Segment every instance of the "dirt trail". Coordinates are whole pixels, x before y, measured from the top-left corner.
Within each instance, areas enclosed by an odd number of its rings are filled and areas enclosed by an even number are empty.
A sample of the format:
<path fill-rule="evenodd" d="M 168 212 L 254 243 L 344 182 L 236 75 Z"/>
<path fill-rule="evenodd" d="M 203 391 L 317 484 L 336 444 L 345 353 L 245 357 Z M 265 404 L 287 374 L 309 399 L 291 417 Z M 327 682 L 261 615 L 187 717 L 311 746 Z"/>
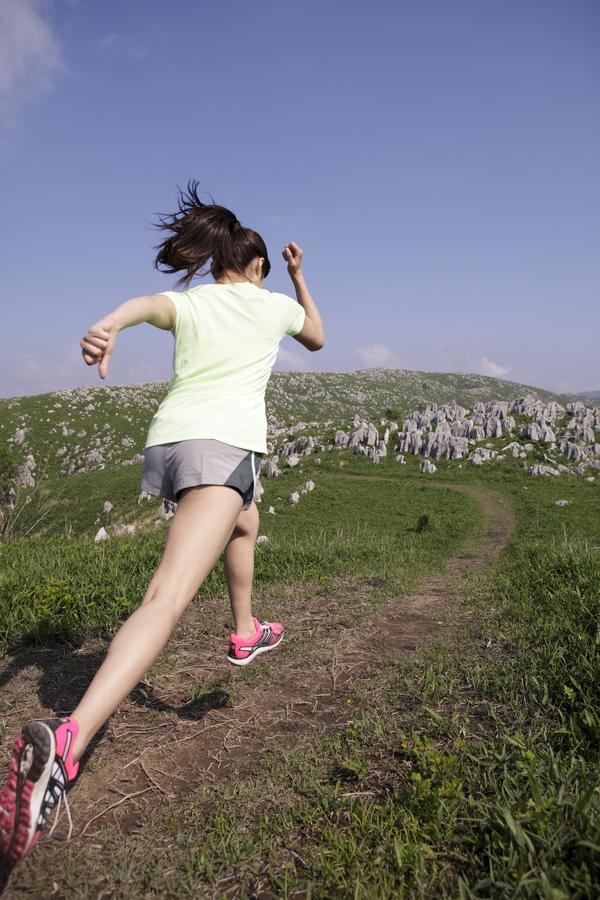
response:
<path fill-rule="evenodd" d="M 487 487 L 437 482 L 436 487 L 462 491 L 477 501 L 484 514 L 484 527 L 448 560 L 445 573 L 427 576 L 410 595 L 390 599 L 384 607 L 373 613 L 372 592 L 377 590 L 377 579 L 340 579 L 335 595 L 313 595 L 308 623 L 302 598 L 294 596 L 294 586 L 281 586 L 290 642 L 245 671 L 234 670 L 223 663 L 222 633 L 206 636 L 206 603 L 201 611 L 192 604 L 153 674 L 153 685 L 141 686 L 112 718 L 98 737 L 69 796 L 75 826 L 68 853 L 84 855 L 87 841 L 109 854 L 112 840 L 135 830 L 156 803 L 175 803 L 178 795 L 203 782 L 215 783 L 243 767 L 245 774 L 258 767 L 264 752 L 275 746 L 298 746 L 315 741 L 327 728 L 342 726 L 348 716 L 346 701 L 361 678 L 372 677 L 374 670 L 404 653 L 417 650 L 441 632 L 450 616 L 458 577 L 493 562 L 507 542 L 515 522 L 509 497 Z M 10 735 L 24 720 L 58 708 L 84 688 L 103 655 L 108 641 L 90 641 L 78 652 L 27 650 L 9 662 L 9 691 L 18 693 L 25 700 L 3 716 Z M 366 612 L 357 624 L 327 629 L 328 609 L 360 609 L 362 597 Z M 19 865 L 18 891 L 40 884 L 36 860 L 39 850 Z M 45 872 L 58 871 L 65 845 L 44 837 Z M 197 699 L 181 703 L 193 684 L 197 689 Z M 46 652 L 57 657 L 43 665 L 40 679 L 40 657 Z M 32 708 L 31 693 L 39 696 L 38 708 Z M 11 749 L 4 743 L 0 765 Z M 63 818 L 54 835 L 67 829 Z M 376 642 L 364 639 L 376 634 Z"/>

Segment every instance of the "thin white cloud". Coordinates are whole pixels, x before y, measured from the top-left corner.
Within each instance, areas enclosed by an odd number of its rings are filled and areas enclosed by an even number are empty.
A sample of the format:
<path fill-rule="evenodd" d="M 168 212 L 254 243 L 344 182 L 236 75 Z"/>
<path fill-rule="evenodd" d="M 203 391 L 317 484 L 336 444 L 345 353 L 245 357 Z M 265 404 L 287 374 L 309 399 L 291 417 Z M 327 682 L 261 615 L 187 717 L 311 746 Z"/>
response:
<path fill-rule="evenodd" d="M 513 371 L 513 367 L 510 365 L 503 365 L 495 363 L 484 356 L 480 361 L 479 366 L 483 374 L 493 377 L 501 378 Z"/>
<path fill-rule="evenodd" d="M 290 371 L 305 370 L 309 369 L 306 360 L 298 353 L 286 349 L 280 344 L 275 364 L 273 368 L 274 371 Z"/>
<path fill-rule="evenodd" d="M 0 0 L 0 126 L 7 128 L 14 127 L 18 110 L 22 104 L 53 88 L 59 75 L 64 68 L 61 47 L 51 25 L 42 14 L 40 0 Z"/>
<path fill-rule="evenodd" d="M 398 356 L 389 348 L 381 344 L 371 344 L 364 346 L 355 348 L 355 353 L 366 368 L 381 367 L 398 367 Z"/>

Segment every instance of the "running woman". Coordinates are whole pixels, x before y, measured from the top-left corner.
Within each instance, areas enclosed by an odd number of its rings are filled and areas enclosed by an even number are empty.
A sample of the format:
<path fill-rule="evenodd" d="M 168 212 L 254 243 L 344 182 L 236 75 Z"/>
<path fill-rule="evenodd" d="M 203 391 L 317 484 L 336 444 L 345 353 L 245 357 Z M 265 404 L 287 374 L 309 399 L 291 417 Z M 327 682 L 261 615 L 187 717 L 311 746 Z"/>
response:
<path fill-rule="evenodd" d="M 215 204 L 205 204 L 198 198 L 198 182 L 192 180 L 180 194 L 178 213 L 160 219 L 159 227 L 168 234 L 159 246 L 155 266 L 162 271 L 182 274 L 177 285 L 186 289 L 136 297 L 123 303 L 89 329 L 80 343 L 85 364 L 98 365 L 99 377 L 105 380 L 120 330 L 146 322 L 174 336 L 173 376 L 169 391 L 151 420 L 145 446 L 142 489 L 177 503 L 161 560 L 139 606 L 116 633 L 104 661 L 71 716 L 27 723 L 15 740 L 8 779 L 0 798 L 0 852 L 14 863 L 35 845 L 51 814 L 78 773 L 79 762 L 91 739 L 155 663 L 181 616 L 222 553 L 234 624 L 227 651 L 228 662 L 242 667 L 282 642 L 282 624 L 261 621 L 252 614 L 251 599 L 255 545 L 260 517 L 255 503 L 256 481 L 266 446 L 267 426 L 264 395 L 281 339 L 288 333 L 312 352 L 324 347 L 323 323 L 302 275 L 302 249 L 292 241 L 282 251 L 297 299 L 266 290 L 262 285 L 271 268 L 265 243 L 257 232 L 242 226 L 232 211 Z M 215 283 L 190 284 L 207 264 Z"/>

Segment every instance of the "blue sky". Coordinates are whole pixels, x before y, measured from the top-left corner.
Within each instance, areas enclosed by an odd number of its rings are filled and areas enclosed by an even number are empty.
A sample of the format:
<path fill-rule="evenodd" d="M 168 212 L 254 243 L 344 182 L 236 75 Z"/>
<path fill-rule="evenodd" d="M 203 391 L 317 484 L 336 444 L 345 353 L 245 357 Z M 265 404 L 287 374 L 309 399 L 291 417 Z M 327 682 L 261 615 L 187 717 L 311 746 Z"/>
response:
<path fill-rule="evenodd" d="M 273 266 L 265 287 L 291 293 L 280 248 L 295 239 L 305 250 L 305 273 L 326 325 L 327 346 L 314 355 L 285 337 L 276 368 L 348 371 L 375 366 L 486 373 L 567 392 L 600 387 L 600 5 L 594 0 L 372 0 L 307 0 L 303 3 L 160 0 L 2 0 L 0 7 L 0 185 L 2 205 L 0 396 L 7 396 L 102 382 L 80 359 L 79 339 L 92 323 L 129 297 L 173 287 L 173 280 L 153 269 L 154 214 L 174 209 L 177 185 L 198 177 L 202 188 L 265 237 Z M 121 333 L 106 384 L 171 377 L 172 336 L 145 325 Z"/>

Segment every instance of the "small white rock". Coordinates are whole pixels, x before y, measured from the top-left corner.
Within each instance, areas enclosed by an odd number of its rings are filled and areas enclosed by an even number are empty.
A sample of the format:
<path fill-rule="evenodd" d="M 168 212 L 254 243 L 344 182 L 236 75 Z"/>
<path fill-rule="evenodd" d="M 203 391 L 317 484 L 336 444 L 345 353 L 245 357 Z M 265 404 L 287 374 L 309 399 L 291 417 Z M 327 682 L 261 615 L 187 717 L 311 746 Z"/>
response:
<path fill-rule="evenodd" d="M 256 540 L 256 544 L 261 544 L 269 541 L 269 539 L 267 535 L 259 535 Z"/>
<path fill-rule="evenodd" d="M 114 509 L 113 505 L 110 501 L 106 500 L 103 506 L 103 513 L 108 514 Z"/>
<path fill-rule="evenodd" d="M 137 529 L 137 525 L 135 523 L 125 524 L 121 523 L 114 526 L 113 531 L 115 535 L 125 535 L 123 534 L 131 535 L 135 533 Z"/>
<path fill-rule="evenodd" d="M 165 498 L 162 505 L 160 509 L 159 516 L 164 519 L 169 519 L 174 516 L 177 505 L 174 501 L 170 501 Z"/>
<path fill-rule="evenodd" d="M 109 535 L 104 527 L 101 527 L 95 535 L 94 542 L 98 542 L 109 539 Z"/>
<path fill-rule="evenodd" d="M 275 515 L 276 514 L 275 510 L 273 506 L 270 506 L 267 511 L 267 514 Z"/>
<path fill-rule="evenodd" d="M 565 499 L 560 499 L 556 501 L 555 500 L 555 505 L 559 506 L 560 507 L 565 507 L 569 505 L 569 501 Z"/>
<path fill-rule="evenodd" d="M 299 502 L 300 497 L 299 493 L 295 491 L 290 495 L 289 499 L 291 503 L 296 504 Z"/>

